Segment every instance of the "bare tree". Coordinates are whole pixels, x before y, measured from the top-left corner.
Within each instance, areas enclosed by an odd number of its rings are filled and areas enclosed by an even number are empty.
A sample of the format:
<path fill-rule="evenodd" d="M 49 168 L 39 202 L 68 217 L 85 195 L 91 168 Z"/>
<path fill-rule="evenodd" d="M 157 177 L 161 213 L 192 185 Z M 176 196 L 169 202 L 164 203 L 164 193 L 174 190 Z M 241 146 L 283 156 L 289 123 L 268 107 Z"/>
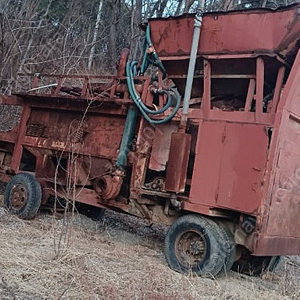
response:
<path fill-rule="evenodd" d="M 37 25 L 32 30 L 27 46 L 25 51 L 23 55 L 22 56 L 19 67 L 18 71 L 20 74 L 23 70 L 24 65 L 28 56 L 34 40 L 34 36 L 38 34 L 38 32 L 42 25 L 44 20 L 47 16 L 49 13 L 50 7 L 52 3 L 53 0 L 49 0 L 46 10 L 40 19 Z"/>
<path fill-rule="evenodd" d="M 139 59 L 143 49 L 143 33 L 138 26 L 149 17 L 163 17 L 181 14 L 185 12 L 193 12 L 200 0 L 164 0 L 160 1 L 154 0 L 60 0 L 0 0 L 0 72 L 1 92 L 10 93 L 18 77 L 17 73 L 84 73 L 88 72 L 99 73 L 115 72 L 115 65 L 122 47 L 130 47 L 132 59 Z M 205 0 L 205 11 L 223 11 L 235 9 L 244 9 L 262 7 L 273 9 L 283 5 L 287 5 L 300 1 L 288 0 Z"/>
<path fill-rule="evenodd" d="M 196 0 L 185 0 L 184 13 L 188 13 L 191 7 L 195 1 Z"/>
<path fill-rule="evenodd" d="M 89 57 L 88 64 L 88 70 L 91 70 L 92 65 L 95 52 L 96 47 L 96 43 L 99 29 L 100 25 L 101 16 L 103 4 L 103 0 L 99 0 L 99 4 L 98 8 L 97 17 L 95 25 L 93 37 L 92 44 Z"/>

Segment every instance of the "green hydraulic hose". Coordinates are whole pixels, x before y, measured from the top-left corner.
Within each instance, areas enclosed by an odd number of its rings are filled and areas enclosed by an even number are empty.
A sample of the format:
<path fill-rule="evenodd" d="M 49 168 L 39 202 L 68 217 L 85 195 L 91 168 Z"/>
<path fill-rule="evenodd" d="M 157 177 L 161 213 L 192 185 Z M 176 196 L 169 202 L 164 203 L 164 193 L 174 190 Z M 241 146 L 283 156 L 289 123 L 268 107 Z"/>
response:
<path fill-rule="evenodd" d="M 162 120 L 154 120 L 150 118 L 147 114 L 157 115 L 162 113 L 166 111 L 171 106 L 172 102 L 172 98 L 170 92 L 166 90 L 160 90 L 157 92 L 162 93 L 167 95 L 167 103 L 162 109 L 158 110 L 152 110 L 147 107 L 142 101 L 140 97 L 136 91 L 134 84 L 134 78 L 137 74 L 137 62 L 127 62 L 126 69 L 127 83 L 130 95 L 136 105 L 144 117 L 149 123 L 154 124 L 162 124 L 167 122 L 172 119 L 177 112 L 180 106 L 181 98 L 178 92 L 174 90 L 173 91 L 176 95 L 176 105 L 173 110 L 169 116 Z M 125 125 L 121 142 L 120 148 L 117 159 L 116 166 L 118 168 L 124 169 L 127 164 L 127 158 L 134 133 L 135 126 L 136 122 L 137 114 L 136 108 L 131 105 L 128 110 Z M 167 77 L 166 76 L 166 71 L 156 52 L 148 53 L 148 48 L 152 46 L 150 35 L 150 27 L 148 24 L 146 31 L 146 36 L 144 46 L 144 54 L 140 70 L 140 74 L 144 74 L 148 67 L 150 63 L 160 68 L 163 74 L 163 78 Z M 152 55 L 155 60 L 151 60 L 150 55 Z"/>
<path fill-rule="evenodd" d="M 167 103 L 162 109 L 158 110 L 150 110 L 142 101 L 140 97 L 137 93 L 134 87 L 134 80 L 132 72 L 132 63 L 128 62 L 127 61 L 126 70 L 127 78 L 127 82 L 131 92 L 134 96 L 134 97 L 139 104 L 146 113 L 152 114 L 157 115 L 155 114 L 160 114 L 164 112 L 170 107 L 172 103 L 172 99 L 170 94 L 166 91 L 165 90 L 161 90 L 160 92 L 166 94 L 168 99 L 167 102 Z"/>
<path fill-rule="evenodd" d="M 167 122 L 172 119 L 177 112 L 179 108 L 181 100 L 181 98 L 178 92 L 173 90 L 176 94 L 176 105 L 170 115 L 165 118 L 166 119 L 160 120 L 154 120 L 150 118 L 147 114 L 147 113 L 154 114 L 159 114 L 167 110 L 171 105 L 171 96 L 169 92 L 164 90 L 162 90 L 162 92 L 168 95 L 168 100 L 166 105 L 161 109 L 157 111 L 155 111 L 148 109 L 142 101 L 140 97 L 137 93 L 134 86 L 134 81 L 132 72 L 131 63 L 127 61 L 126 70 L 127 80 L 127 84 L 131 98 L 137 106 L 144 117 L 149 123 L 154 124 L 162 124 Z"/>
<path fill-rule="evenodd" d="M 135 107 L 131 105 L 128 110 L 127 116 L 126 118 L 125 125 L 121 142 L 120 149 L 118 155 L 116 164 L 117 168 L 123 168 L 126 166 L 127 162 L 127 158 L 129 151 L 130 147 L 130 143 L 131 143 L 133 138 L 136 121 L 137 116 L 137 112 Z"/>
<path fill-rule="evenodd" d="M 148 23 L 145 34 L 144 50 L 143 48 L 144 53 L 140 70 L 140 73 L 143 75 L 147 69 L 149 65 L 149 63 L 159 67 L 163 74 L 163 80 L 166 76 L 166 71 L 155 50 L 153 52 L 149 53 L 148 54 L 148 49 L 153 46 L 151 39 L 150 30 L 150 26 Z M 151 59 L 150 56 L 154 56 L 154 60 Z"/>
<path fill-rule="evenodd" d="M 146 29 L 145 36 L 143 51 L 144 53 L 140 70 L 141 74 L 143 75 L 147 69 L 149 64 L 148 59 L 148 57 L 149 53 L 147 52 L 148 48 L 152 45 L 150 40 L 150 44 L 149 42 L 150 38 L 150 33 L 149 24 Z"/>

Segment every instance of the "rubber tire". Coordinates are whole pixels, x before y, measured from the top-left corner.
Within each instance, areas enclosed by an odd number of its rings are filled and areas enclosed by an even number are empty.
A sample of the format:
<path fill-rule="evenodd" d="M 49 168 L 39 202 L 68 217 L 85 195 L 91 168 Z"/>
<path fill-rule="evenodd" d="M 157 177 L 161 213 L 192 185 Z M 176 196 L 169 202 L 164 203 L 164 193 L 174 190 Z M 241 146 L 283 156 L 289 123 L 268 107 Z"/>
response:
<path fill-rule="evenodd" d="M 184 273 L 193 272 L 200 276 L 216 276 L 220 271 L 225 263 L 225 259 L 223 254 L 223 245 L 219 242 L 223 239 L 216 223 L 204 217 L 197 215 L 186 215 L 177 219 L 170 227 L 166 234 L 164 246 L 164 250 L 167 262 L 170 268 L 180 273 Z M 206 246 L 206 253 L 204 259 L 191 266 L 179 259 L 176 253 L 176 240 L 189 231 L 195 233 L 202 235 L 205 240 Z"/>
<path fill-rule="evenodd" d="M 236 251 L 236 245 L 233 234 L 225 223 L 219 220 L 216 221 L 216 222 L 218 226 L 219 226 L 222 233 L 223 241 L 223 245 L 225 260 L 225 262 L 221 270 L 218 275 L 220 276 L 222 275 L 226 275 L 231 269 L 235 261 Z"/>
<path fill-rule="evenodd" d="M 32 219 L 37 213 L 39 209 L 41 204 L 42 194 L 41 187 L 39 183 L 33 175 L 29 173 L 19 173 L 11 178 L 6 187 L 4 195 L 4 203 L 9 212 L 16 215 L 22 219 Z M 11 200 L 13 189 L 16 185 L 22 185 L 26 191 L 27 195 L 25 202 L 21 208 L 17 209 L 13 207 Z"/>
<path fill-rule="evenodd" d="M 268 269 L 269 272 L 273 272 L 277 270 L 277 268 L 281 265 L 282 261 L 282 256 L 273 256 L 269 264 Z"/>
<path fill-rule="evenodd" d="M 281 260 L 281 256 L 254 256 L 248 253 L 243 255 L 242 256 L 239 260 L 234 263 L 232 269 L 237 272 L 247 275 L 252 276 L 259 276 L 267 272 L 271 272 L 275 271 Z"/>
<path fill-rule="evenodd" d="M 91 219 L 95 221 L 101 221 L 104 215 L 105 211 L 105 209 L 97 207 L 83 203 L 79 203 L 77 207 L 78 212 L 81 214 L 86 216 Z"/>

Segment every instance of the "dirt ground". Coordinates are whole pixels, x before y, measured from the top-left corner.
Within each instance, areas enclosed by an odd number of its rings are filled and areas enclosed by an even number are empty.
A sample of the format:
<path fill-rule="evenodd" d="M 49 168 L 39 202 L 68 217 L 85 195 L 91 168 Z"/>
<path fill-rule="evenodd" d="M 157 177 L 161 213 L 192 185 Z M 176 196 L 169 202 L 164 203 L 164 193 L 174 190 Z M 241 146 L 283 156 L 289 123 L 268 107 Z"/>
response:
<path fill-rule="evenodd" d="M 55 217 L 49 213 L 42 212 L 34 220 L 26 221 L 20 219 L 7 213 L 5 209 L 0 206 L 0 299 L 126 299 L 148 299 L 152 300 L 195 299 L 300 299 L 300 257 L 285 257 L 277 273 L 268 273 L 261 277 L 250 277 L 232 272 L 221 278 L 211 279 L 179 274 L 169 269 L 165 261 L 162 249 L 165 228 L 157 225 L 150 226 L 148 223 L 126 215 L 106 211 L 102 222 L 96 222 L 78 214 L 59 215 Z"/>

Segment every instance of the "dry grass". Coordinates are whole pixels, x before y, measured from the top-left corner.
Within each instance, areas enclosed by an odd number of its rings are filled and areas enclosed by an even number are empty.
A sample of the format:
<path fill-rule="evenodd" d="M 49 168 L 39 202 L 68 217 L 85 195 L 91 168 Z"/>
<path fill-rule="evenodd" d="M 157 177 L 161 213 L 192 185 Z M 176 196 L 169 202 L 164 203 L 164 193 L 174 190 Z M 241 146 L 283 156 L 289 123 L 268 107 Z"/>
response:
<path fill-rule="evenodd" d="M 296 299 L 300 299 L 300 275 L 299 258 L 286 258 L 278 274 L 268 274 L 261 278 L 252 278 L 232 272 L 225 277 L 214 280 L 182 275 L 172 271 L 166 265 L 162 251 L 164 228 L 157 225 L 149 227 L 147 223 L 128 216 L 107 212 L 102 223 L 96 223 L 83 216 L 75 215 L 61 216 L 55 218 L 48 214 L 42 214 L 33 221 L 24 221 L 8 214 L 0 207 L 0 299 L 158 299 Z"/>

